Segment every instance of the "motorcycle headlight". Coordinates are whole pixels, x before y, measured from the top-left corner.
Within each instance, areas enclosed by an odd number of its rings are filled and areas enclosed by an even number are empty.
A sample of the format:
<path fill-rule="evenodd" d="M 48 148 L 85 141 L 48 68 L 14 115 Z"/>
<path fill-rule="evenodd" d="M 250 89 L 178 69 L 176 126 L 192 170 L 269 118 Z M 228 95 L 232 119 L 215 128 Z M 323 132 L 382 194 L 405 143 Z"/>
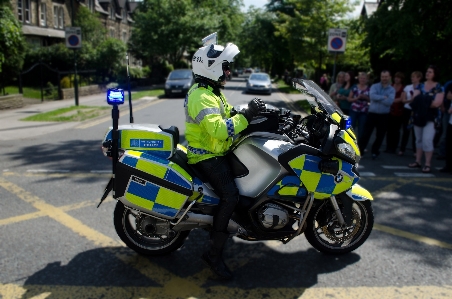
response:
<path fill-rule="evenodd" d="M 360 161 L 359 160 L 359 157 L 351 145 L 347 143 L 340 143 L 336 145 L 336 147 L 339 153 L 351 159 L 356 162 Z"/>

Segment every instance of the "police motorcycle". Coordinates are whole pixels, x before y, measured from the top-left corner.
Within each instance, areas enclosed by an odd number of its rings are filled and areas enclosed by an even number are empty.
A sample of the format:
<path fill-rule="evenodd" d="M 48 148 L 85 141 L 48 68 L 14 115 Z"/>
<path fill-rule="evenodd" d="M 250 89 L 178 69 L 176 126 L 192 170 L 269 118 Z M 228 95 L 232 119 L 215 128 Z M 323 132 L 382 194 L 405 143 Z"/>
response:
<path fill-rule="evenodd" d="M 312 81 L 293 78 L 293 85 L 311 104 L 311 114 L 303 118 L 298 115 L 292 115 L 289 110 L 266 106 L 266 110 L 252 120 L 247 129 L 236 136 L 228 155 L 240 194 L 240 200 L 236 210 L 241 208 L 241 213 L 234 213 L 228 225 L 229 234 L 248 241 L 278 240 L 285 244 L 304 233 L 310 244 L 320 252 L 332 254 L 343 254 L 353 251 L 365 242 L 372 230 L 374 219 L 371 205 L 372 195 L 357 183 L 360 177 L 357 169 L 360 155 L 356 137 L 347 118 L 327 94 Z M 113 189 L 113 198 L 117 200 L 114 212 L 114 224 L 117 234 L 126 245 L 138 253 L 146 255 L 162 255 L 171 253 L 181 247 L 192 229 L 211 230 L 214 212 L 220 200 L 209 184 L 209 179 L 187 163 L 186 148 L 179 144 L 179 132 L 177 127 L 164 128 L 154 124 L 132 124 L 118 126 L 117 104 L 121 101 L 110 94 L 108 102 L 113 105 L 113 126 L 106 134 L 102 145 L 105 156 L 113 157 L 113 176 L 107 186 L 100 204 Z M 110 91 L 117 97 L 122 91 Z"/>

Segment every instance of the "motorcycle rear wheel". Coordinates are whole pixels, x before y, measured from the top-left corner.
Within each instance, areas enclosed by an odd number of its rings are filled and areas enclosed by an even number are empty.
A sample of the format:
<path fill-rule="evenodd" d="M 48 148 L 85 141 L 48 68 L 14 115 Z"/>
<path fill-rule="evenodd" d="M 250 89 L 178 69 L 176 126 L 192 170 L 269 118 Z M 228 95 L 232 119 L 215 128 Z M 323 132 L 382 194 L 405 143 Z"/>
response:
<path fill-rule="evenodd" d="M 167 255 L 177 250 L 182 246 L 190 231 L 182 231 L 174 232 L 173 235 L 158 234 L 158 228 L 155 233 L 149 234 L 143 231 L 137 230 L 137 219 L 143 221 L 138 217 L 142 217 L 135 211 L 126 208 L 122 202 L 118 201 L 114 211 L 114 224 L 116 232 L 122 241 L 130 248 L 139 254 L 151 256 Z M 164 222 L 158 223 L 159 221 L 152 217 L 144 216 L 149 225 L 156 227 L 155 226 L 164 224 Z"/>
<path fill-rule="evenodd" d="M 314 248 L 323 253 L 330 254 L 346 254 L 356 249 L 364 243 L 372 231 L 374 220 L 373 212 L 370 201 L 357 201 L 353 202 L 352 211 L 353 216 L 352 225 L 344 229 L 340 227 L 335 213 L 328 201 L 325 200 L 323 203 L 318 204 L 311 209 L 307 219 L 307 227 L 305 231 L 305 235 L 308 241 Z M 327 217 L 327 224 L 324 219 L 320 219 L 320 217 Z M 318 223 L 325 223 L 322 227 Z"/>

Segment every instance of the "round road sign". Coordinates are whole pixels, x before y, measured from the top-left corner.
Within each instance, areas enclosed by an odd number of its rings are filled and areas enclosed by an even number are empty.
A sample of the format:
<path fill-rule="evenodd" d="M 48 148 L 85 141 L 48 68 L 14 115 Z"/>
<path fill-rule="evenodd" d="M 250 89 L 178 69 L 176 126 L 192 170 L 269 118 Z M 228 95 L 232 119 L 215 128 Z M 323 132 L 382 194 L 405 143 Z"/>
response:
<path fill-rule="evenodd" d="M 334 37 L 336 38 L 331 39 L 330 45 L 334 50 L 338 50 L 342 48 L 343 44 L 343 42 L 342 38 L 338 37 Z"/>
<path fill-rule="evenodd" d="M 72 46 L 74 47 L 78 45 L 80 41 L 78 36 L 76 35 L 70 35 L 68 38 L 68 43 Z"/>

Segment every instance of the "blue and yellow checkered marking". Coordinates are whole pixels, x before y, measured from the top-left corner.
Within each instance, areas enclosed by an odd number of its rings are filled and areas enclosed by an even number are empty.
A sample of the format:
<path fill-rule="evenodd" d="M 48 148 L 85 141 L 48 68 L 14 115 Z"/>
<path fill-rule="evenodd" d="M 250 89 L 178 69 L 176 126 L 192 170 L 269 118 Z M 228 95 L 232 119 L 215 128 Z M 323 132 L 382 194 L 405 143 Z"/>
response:
<path fill-rule="evenodd" d="M 140 178 L 136 181 L 131 179 L 125 193 L 125 198 L 132 203 L 136 205 L 144 208 L 150 211 L 171 217 L 175 217 L 188 198 L 187 196 L 144 180 Z M 178 185 L 187 189 L 192 190 L 191 176 L 187 173 L 178 165 L 160 157 L 137 151 L 129 151 L 125 152 L 119 161 L 134 168 Z M 142 180 L 144 184 L 140 183 Z"/>
<path fill-rule="evenodd" d="M 173 143 L 172 136 L 166 133 L 162 132 L 156 132 L 140 130 L 119 130 L 119 138 L 118 142 L 119 148 L 127 150 L 136 150 L 142 152 L 151 154 L 165 159 L 170 157 L 173 152 Z M 112 139 L 112 132 L 111 130 L 107 133 L 106 140 Z"/>
<path fill-rule="evenodd" d="M 147 181 L 142 184 L 135 181 L 131 178 L 130 182 L 125 194 L 125 198 L 132 203 L 147 209 L 150 211 L 171 217 L 175 217 L 187 199 L 187 196 L 177 193 Z"/>
<path fill-rule="evenodd" d="M 219 204 L 220 200 L 218 197 L 205 194 L 203 194 L 202 198 L 197 200 L 200 203 L 204 203 L 208 204 L 215 205 Z M 198 196 L 200 194 L 195 190 L 198 190 L 199 187 L 201 187 L 205 190 L 206 189 L 203 185 L 203 183 L 199 178 L 195 177 L 194 176 L 193 181 L 194 188 L 196 195 L 195 194 L 191 196 L 191 200 L 192 200 Z"/>
<path fill-rule="evenodd" d="M 303 187 L 299 177 L 295 176 L 286 176 L 280 181 L 276 184 L 267 192 L 267 196 L 276 196 L 274 195 L 287 196 L 304 197 L 308 194 L 307 193 L 306 189 Z"/>
<path fill-rule="evenodd" d="M 300 179 L 302 184 L 308 192 L 314 192 L 314 197 L 317 199 L 323 199 L 343 192 L 351 188 L 359 179 L 359 178 L 352 170 L 353 165 L 338 158 L 332 158 L 339 162 L 339 171 L 337 175 L 334 175 L 326 173 L 322 173 L 319 169 L 318 165 L 322 158 L 315 156 L 304 154 L 292 160 L 288 163 Z"/>

